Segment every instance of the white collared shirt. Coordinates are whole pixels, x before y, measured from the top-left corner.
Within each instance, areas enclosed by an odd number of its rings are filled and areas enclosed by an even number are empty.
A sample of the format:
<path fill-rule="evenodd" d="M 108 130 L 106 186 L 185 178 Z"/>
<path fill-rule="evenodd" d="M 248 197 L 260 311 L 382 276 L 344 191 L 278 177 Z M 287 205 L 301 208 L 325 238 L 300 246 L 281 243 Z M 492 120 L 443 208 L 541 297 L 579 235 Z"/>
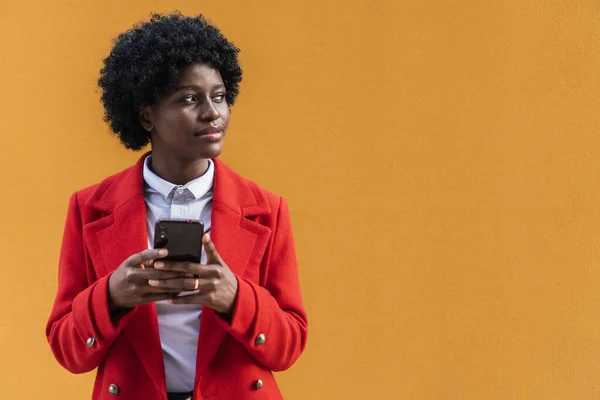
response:
<path fill-rule="evenodd" d="M 206 173 L 182 186 L 173 184 L 161 178 L 152 171 L 149 166 L 151 155 L 144 160 L 143 176 L 145 181 L 144 192 L 147 215 L 148 247 L 153 248 L 155 221 L 162 218 L 185 219 L 195 219 L 204 222 L 205 232 L 210 232 L 213 193 L 214 171 L 214 163 L 210 160 Z M 184 305 L 170 304 L 165 301 L 155 302 L 157 312 L 159 331 L 165 368 L 166 386 L 168 392 L 193 392 L 198 348 L 198 338 L 202 305 Z M 201 262 L 206 262 L 205 255 L 203 251 Z"/>

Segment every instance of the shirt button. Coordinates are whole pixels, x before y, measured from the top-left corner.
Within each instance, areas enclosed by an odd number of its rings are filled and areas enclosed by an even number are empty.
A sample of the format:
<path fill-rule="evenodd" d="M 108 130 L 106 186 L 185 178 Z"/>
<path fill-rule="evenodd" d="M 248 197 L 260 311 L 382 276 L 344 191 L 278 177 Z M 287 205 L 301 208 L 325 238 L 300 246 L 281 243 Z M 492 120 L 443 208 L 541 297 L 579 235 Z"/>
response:
<path fill-rule="evenodd" d="M 257 390 L 262 388 L 263 386 L 263 381 L 260 379 L 259 379 L 255 382 L 255 386 Z"/>
<path fill-rule="evenodd" d="M 91 336 L 87 338 L 86 343 L 87 348 L 91 348 L 95 343 L 95 338 L 92 336 Z"/>
<path fill-rule="evenodd" d="M 108 390 L 110 395 L 115 396 L 117 396 L 119 392 L 119 390 L 118 386 L 114 384 L 110 384 Z"/>
<path fill-rule="evenodd" d="M 266 336 L 262 333 L 258 335 L 255 340 L 255 344 L 258 346 L 263 345 L 266 341 Z"/>
<path fill-rule="evenodd" d="M 177 190 L 177 194 L 182 194 L 184 191 L 184 189 L 180 188 L 178 189 Z"/>

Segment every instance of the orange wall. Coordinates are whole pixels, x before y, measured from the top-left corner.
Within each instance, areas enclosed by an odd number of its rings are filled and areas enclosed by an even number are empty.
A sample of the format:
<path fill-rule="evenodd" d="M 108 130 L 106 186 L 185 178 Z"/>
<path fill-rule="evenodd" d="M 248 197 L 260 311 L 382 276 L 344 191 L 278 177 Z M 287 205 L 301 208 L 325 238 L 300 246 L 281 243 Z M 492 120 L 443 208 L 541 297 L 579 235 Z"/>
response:
<path fill-rule="evenodd" d="M 0 287 L 0 399 L 89 399 L 93 375 L 72 376 L 55 363 L 44 337 L 44 326 L 55 293 L 57 257 L 69 194 L 133 163 L 139 155 L 122 149 L 104 125 L 95 82 L 113 36 L 154 11 L 205 12 L 241 49 L 245 77 L 225 149 L 224 160 L 245 176 L 288 198 L 295 228 L 303 289 L 311 325 L 308 349 L 297 365 L 278 377 L 286 399 L 600 399 L 600 100 L 600 8 L 597 1 L 532 0 L 484 1 L 396 0 L 382 1 L 131 1 L 1 0 L 0 5 L 0 190 L 2 269 Z"/>

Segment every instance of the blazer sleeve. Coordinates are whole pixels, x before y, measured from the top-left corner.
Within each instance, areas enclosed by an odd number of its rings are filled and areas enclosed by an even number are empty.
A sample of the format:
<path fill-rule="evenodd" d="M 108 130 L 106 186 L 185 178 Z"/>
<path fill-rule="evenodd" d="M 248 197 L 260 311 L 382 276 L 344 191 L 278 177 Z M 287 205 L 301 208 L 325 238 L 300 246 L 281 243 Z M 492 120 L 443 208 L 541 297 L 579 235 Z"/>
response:
<path fill-rule="evenodd" d="M 268 275 L 265 288 L 238 276 L 238 293 L 230 325 L 224 320 L 219 319 L 219 323 L 236 338 L 259 363 L 273 371 L 281 371 L 289 368 L 299 357 L 306 346 L 308 325 L 306 312 L 302 302 L 295 249 L 287 202 L 281 197 L 273 237 L 268 268 Z"/>
<path fill-rule="evenodd" d="M 93 370 L 103 361 L 110 347 L 135 310 L 124 316 L 115 325 L 109 313 L 108 275 L 95 281 L 90 284 L 86 267 L 83 227 L 77 193 L 71 196 L 68 210 L 59 260 L 58 287 L 56 298 L 46 328 L 46 335 L 54 356 L 63 367 L 74 373 L 83 373 Z"/>

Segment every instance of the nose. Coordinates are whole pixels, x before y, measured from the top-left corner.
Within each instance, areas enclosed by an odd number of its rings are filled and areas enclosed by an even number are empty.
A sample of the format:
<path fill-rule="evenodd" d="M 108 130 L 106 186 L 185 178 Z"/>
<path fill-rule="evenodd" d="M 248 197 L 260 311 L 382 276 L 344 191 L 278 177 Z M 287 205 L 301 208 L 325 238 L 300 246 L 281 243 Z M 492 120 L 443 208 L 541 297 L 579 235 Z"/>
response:
<path fill-rule="evenodd" d="M 206 101 L 202 106 L 200 111 L 199 118 L 204 121 L 212 121 L 217 120 L 221 116 L 215 105 L 212 101 Z"/>

